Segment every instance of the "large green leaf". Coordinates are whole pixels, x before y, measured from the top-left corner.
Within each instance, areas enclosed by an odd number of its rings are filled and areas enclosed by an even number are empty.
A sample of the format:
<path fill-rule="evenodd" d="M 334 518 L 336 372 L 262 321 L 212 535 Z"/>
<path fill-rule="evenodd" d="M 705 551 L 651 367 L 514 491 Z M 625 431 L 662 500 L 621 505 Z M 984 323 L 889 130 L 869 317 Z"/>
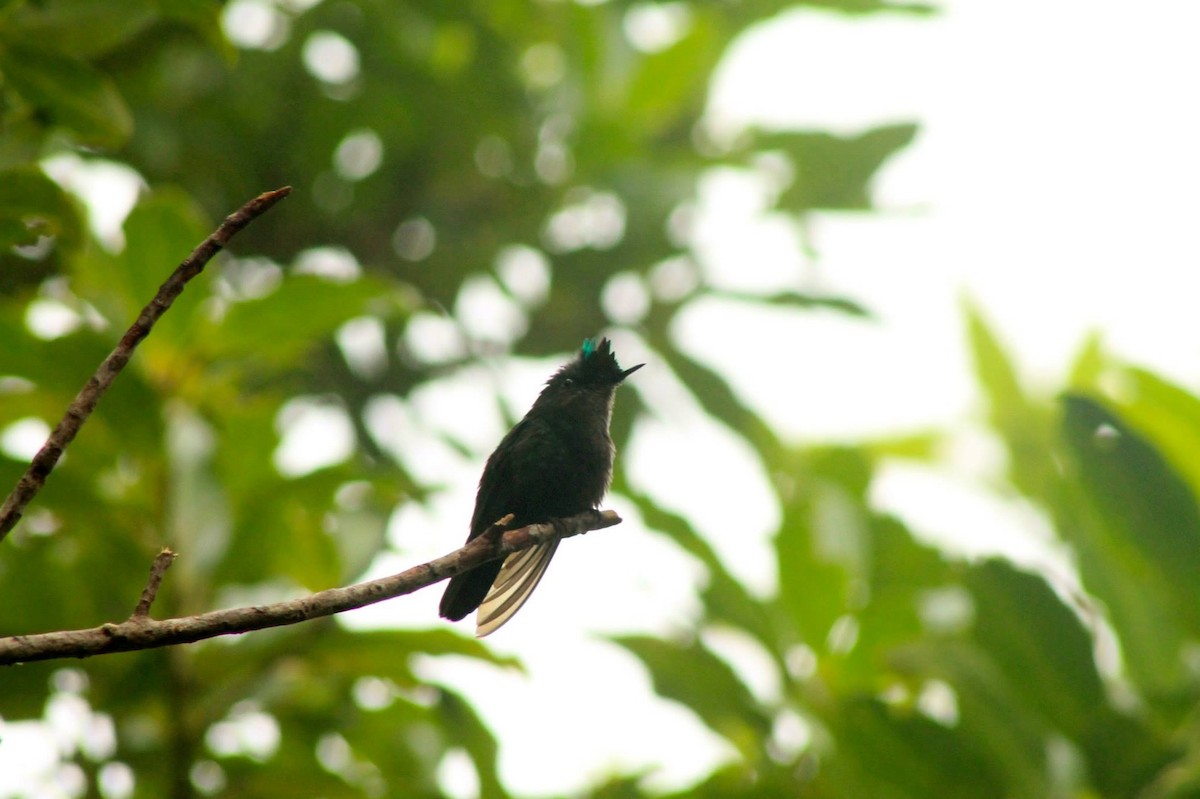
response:
<path fill-rule="evenodd" d="M 69 129 L 84 145 L 114 149 L 122 145 L 132 133 L 133 123 L 129 109 L 110 79 L 80 59 L 48 48 L 45 42 L 35 45 L 0 40 L 0 71 L 4 74 L 8 84 L 39 115 L 51 124 Z"/>
<path fill-rule="evenodd" d="M 1187 483 L 1193 495 L 1200 491 L 1200 398 L 1183 388 L 1144 369 L 1127 368 L 1119 371 L 1118 377 L 1124 389 L 1111 401 L 1129 425 L 1147 438 L 1161 453 Z"/>
<path fill-rule="evenodd" d="M 1093 641 L 1076 616 L 1042 578 L 1019 570 L 1003 560 L 990 559 L 970 569 L 962 578 L 974 601 L 974 621 L 972 637 L 1023 696 L 1025 705 L 1044 714 L 1055 728 L 1075 738 L 1088 729 L 1093 714 L 1104 705 L 1104 691 L 1093 657 Z"/>
<path fill-rule="evenodd" d="M 891 707 L 876 699 L 862 697 L 844 701 L 829 722 L 837 744 L 837 758 L 830 765 L 838 795 L 878 797 L 882 799 L 923 799 L 927 797 L 958 797 L 976 799 L 1007 796 L 1004 779 L 998 764 L 991 760 L 984 742 L 970 739 L 952 727 L 944 726 L 913 710 Z"/>
<path fill-rule="evenodd" d="M 1107 605 L 1122 641 L 1124 656 L 1133 676 L 1152 697 L 1164 698 L 1178 688 L 1183 677 L 1183 645 L 1200 631 L 1200 614 L 1195 577 L 1200 571 L 1200 517 L 1193 494 L 1152 443 L 1095 400 L 1077 394 L 1065 397 L 1062 434 L 1076 475 L 1079 515 L 1074 526 L 1064 531 L 1080 552 L 1080 570 L 1086 587 Z"/>

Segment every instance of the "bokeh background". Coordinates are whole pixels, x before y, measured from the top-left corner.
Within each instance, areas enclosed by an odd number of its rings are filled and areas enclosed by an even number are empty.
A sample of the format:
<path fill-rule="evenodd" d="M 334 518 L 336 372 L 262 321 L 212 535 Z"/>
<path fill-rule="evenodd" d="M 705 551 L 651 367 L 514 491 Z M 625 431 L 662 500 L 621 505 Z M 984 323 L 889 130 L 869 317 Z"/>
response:
<path fill-rule="evenodd" d="M 0 487 L 12 486 L 68 402 L 170 270 L 228 213 L 261 191 L 293 184 L 294 195 L 250 227 L 189 289 L 142 346 L 0 553 L 0 636 L 92 626 L 129 615 L 160 546 L 180 551 L 155 608 L 160 617 L 263 602 L 393 572 L 460 545 L 485 456 L 584 337 L 609 334 L 623 363 L 648 362 L 619 394 L 613 429 L 621 454 L 610 504 L 626 522 L 564 545 L 530 605 L 485 643 L 436 618 L 437 589 L 315 623 L 166 650 L 0 669 L 0 797 L 455 796 L 1200 797 L 1200 408 L 1195 317 L 1200 120 L 1193 107 L 1200 12 L 1183 0 L 1126 5 L 1058 2 L 383 2 L 376 0 L 0 0 Z"/>

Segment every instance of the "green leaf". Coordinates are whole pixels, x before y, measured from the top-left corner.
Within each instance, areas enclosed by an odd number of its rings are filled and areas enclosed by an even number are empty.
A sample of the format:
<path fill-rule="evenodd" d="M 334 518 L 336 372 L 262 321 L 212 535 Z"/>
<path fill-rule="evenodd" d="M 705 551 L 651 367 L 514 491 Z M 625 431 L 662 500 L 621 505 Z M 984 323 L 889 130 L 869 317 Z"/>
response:
<path fill-rule="evenodd" d="M 757 135 L 754 140 L 756 150 L 781 150 L 791 158 L 795 174 L 792 184 L 779 197 L 778 203 L 781 208 L 798 213 L 819 209 L 850 210 L 871 209 L 870 181 L 885 161 L 913 141 L 918 127 L 912 123 L 875 128 L 857 136 L 843 137 L 825 133 L 804 132 L 786 132 Z"/>
<path fill-rule="evenodd" d="M 1021 385 L 1015 369 L 999 341 L 978 310 L 971 302 L 964 302 L 968 326 L 968 338 L 975 366 L 976 377 L 985 391 L 991 409 L 994 422 L 1001 428 L 1013 423 L 1019 424 L 1028 414 L 1030 403 Z"/>
<path fill-rule="evenodd" d="M 964 735 L 984 746 L 1004 777 L 1010 796 L 1047 796 L 1046 750 L 1045 739 L 1051 732 L 1038 707 L 1028 704 L 1005 672 L 978 646 L 956 639 L 927 638 L 893 652 L 891 661 L 918 686 L 931 679 L 941 680 L 953 689 L 958 719 L 955 727 Z"/>
<path fill-rule="evenodd" d="M 1117 374 L 1123 389 L 1112 402 L 1129 425 L 1150 441 L 1188 484 L 1194 496 L 1200 491 L 1200 398 L 1187 390 L 1143 369 L 1127 367 Z"/>
<path fill-rule="evenodd" d="M 328 345 L 330 337 L 346 321 L 368 313 L 389 317 L 401 307 L 395 302 L 393 286 L 367 276 L 345 284 L 310 275 L 293 275 L 286 278 L 276 291 L 262 298 L 235 303 L 205 339 L 204 348 L 208 357 L 214 360 L 225 359 L 272 367 L 294 366 L 302 362 L 315 348 Z"/>
<path fill-rule="evenodd" d="M 32 46 L 9 41 L 0 44 L 0 68 L 10 87 L 52 125 L 60 126 L 73 132 L 83 144 L 99 148 L 116 149 L 126 142 L 133 130 L 133 120 L 129 110 L 111 81 L 84 61 L 40 46 Z"/>
<path fill-rule="evenodd" d="M 503 799 L 509 795 L 501 783 L 497 767 L 498 746 L 495 738 L 471 705 L 456 693 L 442 689 L 437 707 L 443 727 L 452 743 L 462 746 L 474 761 L 480 782 L 480 799 Z"/>
<path fill-rule="evenodd" d="M 659 342 L 657 336 L 653 336 L 657 352 L 661 358 L 682 380 L 705 411 L 728 426 L 757 448 L 767 464 L 781 463 L 785 461 L 784 448 L 773 430 L 748 406 L 744 403 L 725 379 L 714 370 L 678 350 L 666 341 Z"/>
<path fill-rule="evenodd" d="M 725 290 L 710 291 L 710 296 L 763 305 L 762 304 L 804 309 L 822 309 L 841 312 L 852 317 L 867 319 L 873 318 L 872 312 L 853 300 L 843 297 L 788 291 L 765 295 L 756 295 Z"/>
<path fill-rule="evenodd" d="M 711 545 L 698 535 L 686 519 L 662 508 L 647 495 L 632 490 L 619 475 L 615 488 L 634 502 L 647 526 L 668 536 L 686 552 L 699 560 L 707 569 L 709 578 L 703 594 L 704 605 L 707 619 L 726 624 L 747 632 L 759 641 L 768 652 L 778 656 L 781 648 L 769 609 L 729 573 Z"/>
<path fill-rule="evenodd" d="M 611 639 L 636 656 L 650 672 L 655 690 L 661 696 L 679 702 L 696 714 L 710 729 L 726 738 L 750 760 L 762 751 L 762 744 L 771 727 L 771 721 L 732 669 L 698 642 L 683 643 L 638 636 L 622 636 Z"/>
<path fill-rule="evenodd" d="M 1165 576 L 1172 578 L 1180 600 L 1180 605 L 1200 633 L 1200 594 L 1196 578 L 1200 573 L 1200 513 L 1195 496 L 1152 441 L 1094 400 L 1078 395 L 1068 395 L 1065 399 L 1064 433 L 1080 472 L 1080 477 L 1109 522 L 1123 527 L 1124 538 L 1134 545 L 1143 557 Z M 1200 406 L 1193 398 L 1190 403 L 1180 403 L 1194 413 Z M 1171 398 L 1182 400 L 1176 392 Z"/>
<path fill-rule="evenodd" d="M 1049 408 L 1034 403 L 1027 395 L 1020 383 L 1016 370 L 999 341 L 976 308 L 968 302 L 964 302 L 968 325 L 968 338 L 974 362 L 976 375 L 984 391 L 989 408 L 991 422 L 1008 447 L 1010 459 L 1009 477 L 1014 484 L 1034 498 L 1043 498 L 1059 481 L 1058 469 L 1050 455 L 1054 444 L 1053 424 Z"/>
<path fill-rule="evenodd" d="M 156 19 L 155 4 L 152 0 L 121 0 L 117 2 L 98 2 L 94 0 L 54 0 L 50 2 L 28 2 L 3 25 L 5 39 L 21 42 L 53 42 L 56 50 L 79 58 L 90 59 L 97 57 L 130 40 L 150 26 Z"/>
<path fill-rule="evenodd" d="M 452 655 L 471 658 L 506 668 L 521 668 L 517 659 L 495 653 L 477 639 L 465 637 L 445 628 L 422 630 L 362 630 L 352 631 L 337 625 L 322 631 L 309 650 L 311 667 L 317 672 L 337 673 L 352 677 L 375 676 L 390 679 L 398 685 L 411 688 L 421 684 L 411 669 L 410 658 L 414 655 Z"/>
<path fill-rule="evenodd" d="M 842 488 L 830 481 L 813 482 L 785 507 L 782 521 L 775 538 L 775 552 L 778 569 L 779 601 L 805 642 L 816 651 L 824 651 L 830 629 L 836 620 L 847 613 L 850 607 L 851 582 L 864 576 L 868 544 L 862 508 L 857 506 Z"/>
<path fill-rule="evenodd" d="M 57 184 L 35 167 L 25 166 L 0 170 L 0 249 L 13 245 L 28 245 L 36 243 L 39 236 L 57 236 L 72 246 L 78 244 L 81 237 L 81 225 L 77 211 L 67 195 Z"/>
<path fill-rule="evenodd" d="M 187 256 L 208 236 L 212 229 L 208 216 L 195 200 L 183 191 L 172 187 L 163 187 L 143 196 L 126 219 L 123 228 L 127 244 L 119 257 L 124 270 L 123 278 L 128 292 L 126 299 L 132 310 L 139 310 L 152 299 L 159 288 Z M 184 296 L 208 293 L 189 287 Z M 166 317 L 174 321 L 179 314 L 177 309 Z"/>
<path fill-rule="evenodd" d="M 1093 657 L 1093 642 L 1074 612 L 1065 605 L 1043 578 L 1019 570 L 1005 561 L 990 559 L 972 568 L 964 576 L 963 583 L 975 601 L 975 617 L 972 636 L 1023 696 L 1024 704 L 1044 714 L 1058 730 L 1076 738 L 1087 729 L 1097 709 L 1105 705 L 1105 695 Z"/>
<path fill-rule="evenodd" d="M 694 7 L 692 20 L 687 34 L 671 47 L 639 58 L 627 93 L 614 111 L 620 114 L 625 127 L 631 127 L 639 134 L 661 134 L 673 126 L 681 125 L 696 112 L 705 95 L 708 75 L 723 52 L 720 30 L 712 16 L 700 7 Z"/>
<path fill-rule="evenodd" d="M 1164 699 L 1184 681 L 1182 646 L 1200 632 L 1200 614 L 1196 578 L 1200 568 L 1200 517 L 1193 494 L 1152 443 L 1095 400 L 1078 395 L 1065 396 L 1062 433 L 1074 467 L 1077 490 L 1075 523 L 1063 531 L 1079 550 L 1080 573 L 1087 588 L 1105 602 L 1113 617 L 1132 676 L 1150 696 Z"/>
<path fill-rule="evenodd" d="M 337 545 L 325 525 L 326 515 L 331 512 L 335 490 L 356 475 L 351 470 L 331 467 L 288 480 L 278 478 L 262 483 L 240 486 L 238 501 L 232 510 L 236 516 L 228 545 L 220 562 L 209 579 L 216 584 L 250 583 L 285 576 L 308 589 L 317 590 L 333 587 L 340 582 L 344 574 Z"/>
<path fill-rule="evenodd" d="M 904 708 L 891 708 L 875 698 L 856 697 L 842 703 L 828 722 L 838 746 L 836 759 L 830 764 L 837 795 L 886 799 L 925 799 L 932 796 L 941 799 L 1000 799 L 1005 796 L 1003 775 L 991 759 L 984 743 L 972 740 L 952 727 L 943 726 L 923 715 Z"/>
<path fill-rule="evenodd" d="M 867 574 L 852 574 L 849 610 L 854 610 L 858 626 L 857 644 L 841 660 L 839 676 L 865 691 L 879 683 L 880 664 L 888 662 L 896 649 L 934 633 L 921 615 L 922 607 L 935 592 L 945 591 L 952 584 L 955 568 L 937 549 L 918 542 L 900 521 L 887 517 L 871 516 L 864 530 L 869 544 L 866 553 Z M 836 526 L 825 534 L 836 535 Z M 861 601 L 864 593 L 869 598 L 865 605 Z"/>

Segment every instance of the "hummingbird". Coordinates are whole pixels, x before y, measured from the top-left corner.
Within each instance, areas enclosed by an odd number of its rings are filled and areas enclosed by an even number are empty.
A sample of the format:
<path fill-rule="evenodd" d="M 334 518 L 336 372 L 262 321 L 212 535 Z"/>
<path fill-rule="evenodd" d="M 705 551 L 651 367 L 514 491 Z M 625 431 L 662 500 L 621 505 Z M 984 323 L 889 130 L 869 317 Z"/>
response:
<path fill-rule="evenodd" d="M 573 515 L 597 507 L 610 485 L 615 449 L 609 429 L 615 391 L 626 378 L 645 364 L 621 370 L 607 338 L 585 340 L 577 356 L 551 376 L 527 414 L 505 436 L 488 459 L 480 479 L 467 542 L 476 538 L 504 515 L 513 514 L 510 529 Z M 495 631 L 515 615 L 536 588 L 559 544 L 556 540 L 516 552 L 503 559 L 484 564 L 451 579 L 440 603 L 440 616 L 457 622 L 477 608 L 476 635 L 481 638 Z"/>

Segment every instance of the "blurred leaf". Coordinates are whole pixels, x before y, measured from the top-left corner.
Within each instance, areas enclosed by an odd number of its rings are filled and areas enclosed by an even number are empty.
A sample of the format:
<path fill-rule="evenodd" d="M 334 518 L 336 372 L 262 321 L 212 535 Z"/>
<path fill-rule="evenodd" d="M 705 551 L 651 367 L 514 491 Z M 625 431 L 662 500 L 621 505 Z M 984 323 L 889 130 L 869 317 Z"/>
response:
<path fill-rule="evenodd" d="M 839 744 L 837 758 L 831 765 L 843 796 L 867 796 L 889 799 L 939 797 L 959 797 L 977 799 L 1006 796 L 1003 776 L 989 757 L 984 745 L 915 712 L 890 708 L 877 699 L 855 698 L 843 703 L 831 721 L 831 729 Z"/>
<path fill-rule="evenodd" d="M 967 301 L 964 306 L 967 317 L 968 334 L 976 375 L 985 393 L 991 423 L 1008 447 L 1010 461 L 1008 474 L 1014 485 L 1034 498 L 1053 501 L 1053 497 L 1046 496 L 1058 483 L 1058 471 L 1050 455 L 1055 441 L 1049 408 L 1034 403 L 1026 394 L 1020 383 L 1017 373 L 1000 343 L 977 309 Z"/>
<path fill-rule="evenodd" d="M 840 678 L 863 691 L 878 684 L 880 664 L 891 660 L 896 650 L 929 636 L 933 632 L 924 616 L 930 603 L 947 598 L 945 593 L 952 585 L 955 569 L 938 550 L 917 541 L 900 521 L 886 517 L 871 516 L 864 531 L 868 541 L 866 574 L 852 574 L 849 609 L 854 611 L 857 624 L 857 644 L 842 658 Z M 862 592 L 867 594 L 867 602 L 862 599 Z"/>
<path fill-rule="evenodd" d="M 729 624 L 750 634 L 770 652 L 776 652 L 779 647 L 769 607 L 753 596 L 728 572 L 713 548 L 699 536 L 687 520 L 664 509 L 646 495 L 634 491 L 621 481 L 615 488 L 634 502 L 647 526 L 668 536 L 686 552 L 699 560 L 706 568 L 709 576 L 703 595 L 706 616 L 710 620 Z"/>
<path fill-rule="evenodd" d="M 779 572 L 778 579 L 781 604 L 808 645 L 819 651 L 825 648 L 830 630 L 835 621 L 847 613 L 850 607 L 851 582 L 863 576 L 868 544 L 861 512 L 835 483 L 822 481 L 807 487 L 800 499 L 785 506 L 783 519 L 775 538 L 775 552 Z"/>
<path fill-rule="evenodd" d="M 819 209 L 862 210 L 871 208 L 870 182 L 882 164 L 899 150 L 911 143 L 917 131 L 917 125 L 903 124 L 876 128 L 855 137 L 845 137 L 824 133 L 782 132 L 756 135 L 753 142 L 756 150 L 779 150 L 788 155 L 796 172 L 792 183 L 779 197 L 778 203 L 781 208 L 798 213 Z"/>
<path fill-rule="evenodd" d="M 243 301 L 231 305 L 221 322 L 206 335 L 203 345 L 206 355 L 214 360 L 244 361 L 248 364 L 277 367 L 298 365 L 316 347 L 323 344 L 345 322 L 370 312 L 378 318 L 390 318 L 398 307 L 393 297 L 395 289 L 382 281 L 365 277 L 346 283 L 336 283 L 316 276 L 292 275 L 274 291 L 263 298 Z"/>
<path fill-rule="evenodd" d="M 677 125 L 686 125 L 700 109 L 695 106 L 697 99 L 704 96 L 708 77 L 723 51 L 723 33 L 714 20 L 699 7 L 694 7 L 692 20 L 686 35 L 672 46 L 647 56 L 638 62 L 627 93 L 619 105 L 619 112 L 625 123 L 634 122 L 634 130 L 649 133 L 662 133 Z"/>
<path fill-rule="evenodd" d="M 770 731 L 771 722 L 733 670 L 698 642 L 680 643 L 639 636 L 619 636 L 611 639 L 635 655 L 649 671 L 657 694 L 680 703 L 698 715 L 709 728 L 726 738 L 749 759 L 753 760 L 758 749 L 758 741 Z"/>
<path fill-rule="evenodd" d="M 728 426 L 743 437 L 757 449 L 768 465 L 782 461 L 784 450 L 775 433 L 757 414 L 741 401 L 726 380 L 711 368 L 686 355 L 664 341 L 659 342 L 655 336 L 653 342 L 663 362 L 672 369 L 691 391 L 696 400 L 706 412 Z"/>
<path fill-rule="evenodd" d="M 0 249 L 13 245 L 30 245 L 36 243 L 40 236 L 55 236 L 63 238 L 65 246 L 75 246 L 81 237 L 81 226 L 77 211 L 62 189 L 36 167 L 29 166 L 0 169 Z"/>
<path fill-rule="evenodd" d="M 121 0 L 117 2 L 98 2 L 94 0 L 40 0 L 26 3 L 0 26 L 0 31 L 9 40 L 27 42 L 52 42 L 57 50 L 84 59 L 94 58 L 128 41 L 149 27 L 156 18 L 154 0 Z"/>
<path fill-rule="evenodd" d="M 452 742 L 463 747 L 475 762 L 480 784 L 480 798 L 485 799 L 502 799 L 509 795 L 502 785 L 496 766 L 498 751 L 497 742 L 473 708 L 460 695 L 447 691 L 441 691 L 438 709 L 442 716 L 443 727 L 450 733 Z"/>
<path fill-rule="evenodd" d="M 848 298 L 833 296 L 827 296 L 789 291 L 766 295 L 755 295 L 724 290 L 711 292 L 712 296 L 753 303 L 807 309 L 826 309 L 843 313 L 853 317 L 868 319 L 873 317 L 871 312 L 858 303 Z"/>
<path fill-rule="evenodd" d="M 295 479 L 258 484 L 258 491 L 241 498 L 228 547 L 210 579 L 215 585 L 257 582 L 285 576 L 311 591 L 338 586 L 344 573 L 336 545 L 326 527 L 326 516 L 330 511 L 334 492 L 353 474 L 341 469 L 322 469 Z"/>
<path fill-rule="evenodd" d="M 126 219 L 123 228 L 127 244 L 118 259 L 120 273 L 104 276 L 110 281 L 117 276 L 126 293 L 122 298 L 127 304 L 128 311 L 136 313 L 154 297 L 159 288 L 171 275 L 176 268 L 211 232 L 212 226 L 203 210 L 185 193 L 175 188 L 162 188 L 143 196 Z M 172 324 L 182 313 L 177 309 L 163 318 Z M 190 302 L 198 293 L 194 286 L 183 292 Z"/>
<path fill-rule="evenodd" d="M 1027 703 L 1018 693 L 1019 689 L 985 651 L 975 646 L 958 641 L 928 639 L 896 651 L 892 660 L 906 674 L 913 678 L 941 680 L 952 688 L 958 718 L 955 727 L 962 735 L 983 745 L 1003 776 L 1008 796 L 1048 796 L 1047 752 L 1045 742 L 1048 732 L 1038 708 Z"/>
<path fill-rule="evenodd" d="M 1068 382 L 1071 388 L 1082 391 L 1095 386 L 1105 370 L 1106 365 L 1106 358 L 1101 337 L 1097 332 L 1088 337 L 1083 346 L 1072 367 L 1071 374 Z"/>
<path fill-rule="evenodd" d="M 1029 414 L 1030 404 L 1020 384 L 1016 371 L 1000 343 L 973 304 L 965 301 L 964 308 L 967 316 L 968 336 L 975 364 L 976 376 L 987 395 L 994 423 L 1003 429 L 1019 424 L 1021 419 Z"/>
<path fill-rule="evenodd" d="M 1042 578 L 1020 571 L 1004 561 L 990 559 L 966 572 L 963 582 L 975 601 L 973 637 L 1024 697 L 1025 705 L 1043 712 L 1056 728 L 1071 736 L 1077 736 L 1086 729 L 1094 712 L 1104 705 L 1104 691 L 1093 659 L 1091 638 L 1082 626 L 1077 615 L 1061 601 Z"/>
<path fill-rule="evenodd" d="M 444 628 L 421 630 L 348 630 L 338 625 L 322 631 L 309 650 L 313 659 L 308 663 L 316 672 L 338 673 L 353 676 L 376 676 L 389 679 L 402 687 L 413 687 L 420 684 L 409 668 L 412 655 L 453 655 L 472 658 L 506 668 L 520 669 L 520 663 L 515 658 L 494 653 L 478 639 L 465 637 Z"/>
<path fill-rule="evenodd" d="M 114 149 L 121 146 L 132 133 L 133 124 L 129 109 L 109 79 L 82 60 L 38 46 L 31 46 L 10 40 L 0 42 L 0 69 L 11 88 L 52 125 L 62 126 L 76 134 L 82 144 L 95 147 Z"/>
<path fill-rule="evenodd" d="M 1145 436 L 1187 483 L 1193 496 L 1200 490 L 1200 399 L 1187 390 L 1143 369 L 1125 368 L 1116 374 L 1124 389 L 1113 401 L 1121 416 L 1134 429 Z"/>
<path fill-rule="evenodd" d="M 1065 399 L 1064 434 L 1090 496 L 1111 524 L 1123 527 L 1121 538 L 1133 544 L 1153 570 L 1173 580 L 1173 587 L 1179 598 L 1178 608 L 1195 630 L 1200 631 L 1200 609 L 1195 606 L 1196 576 L 1200 574 L 1200 514 L 1194 494 L 1151 441 L 1096 401 L 1079 395 L 1067 395 Z M 1194 399 L 1189 403 L 1179 403 L 1194 413 L 1200 406 Z M 1172 399 L 1181 400 L 1177 393 L 1171 393 Z"/>
<path fill-rule="evenodd" d="M 1193 495 L 1152 444 L 1093 399 L 1070 394 L 1064 399 L 1063 436 L 1077 474 L 1081 523 L 1066 531 L 1080 552 L 1079 566 L 1085 586 L 1106 603 L 1122 636 L 1124 655 L 1134 678 L 1152 695 L 1161 699 L 1182 680 L 1181 648 L 1187 638 L 1196 636 L 1198 608 L 1195 599 L 1195 578 L 1200 558 L 1200 518 Z"/>

